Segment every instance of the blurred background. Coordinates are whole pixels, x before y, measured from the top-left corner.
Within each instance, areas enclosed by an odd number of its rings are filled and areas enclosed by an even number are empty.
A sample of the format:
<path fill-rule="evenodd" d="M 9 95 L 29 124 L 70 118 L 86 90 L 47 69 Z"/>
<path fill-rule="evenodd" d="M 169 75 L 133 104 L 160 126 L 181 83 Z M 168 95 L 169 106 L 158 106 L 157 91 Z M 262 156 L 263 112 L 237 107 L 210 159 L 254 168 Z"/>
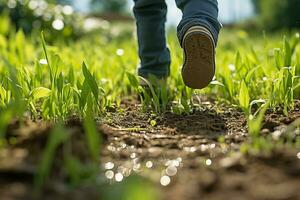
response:
<path fill-rule="evenodd" d="M 111 22 L 126 21 L 133 22 L 133 18 L 131 10 L 133 5 L 133 0 L 0 0 L 0 33 L 4 34 L 9 32 L 9 30 L 22 28 L 26 34 L 35 31 L 45 30 L 47 37 L 51 39 L 54 36 L 62 36 L 59 38 L 77 38 L 86 33 L 98 29 L 108 29 Z M 238 26 L 246 29 L 259 31 L 264 30 L 278 30 L 283 29 L 287 30 L 298 29 L 300 26 L 300 17 L 299 13 L 300 7 L 300 0 L 232 0 L 219 0 L 220 13 L 219 18 L 225 27 L 234 27 Z M 175 0 L 167 0 L 169 11 L 167 24 L 169 27 L 176 26 L 180 20 L 181 16 L 181 12 L 176 7 Z"/>

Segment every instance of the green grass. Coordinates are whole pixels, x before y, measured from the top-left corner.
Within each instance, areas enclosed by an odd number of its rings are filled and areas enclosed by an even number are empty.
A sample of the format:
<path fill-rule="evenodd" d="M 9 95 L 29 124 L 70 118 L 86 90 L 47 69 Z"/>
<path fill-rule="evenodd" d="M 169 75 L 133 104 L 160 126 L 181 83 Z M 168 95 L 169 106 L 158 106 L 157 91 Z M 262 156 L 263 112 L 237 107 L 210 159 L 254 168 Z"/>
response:
<path fill-rule="evenodd" d="M 112 38 L 94 35 L 84 38 L 77 42 L 65 44 L 61 42 L 54 45 L 48 45 L 43 37 L 25 37 L 23 33 L 19 31 L 8 36 L 0 36 L 1 55 L 0 84 L 0 103 L 3 108 L 14 102 L 22 100 L 25 105 L 23 109 L 31 112 L 33 118 L 41 116 L 45 119 L 57 120 L 67 118 L 71 115 L 85 116 L 88 107 L 96 115 L 101 115 L 109 107 L 118 107 L 122 98 L 135 92 L 147 93 L 136 84 L 138 79 L 134 77 L 135 69 L 138 63 L 136 44 L 131 37 L 120 37 Z M 201 93 L 214 96 L 218 99 L 240 107 L 247 115 L 251 115 L 251 107 L 255 104 L 270 101 L 270 107 L 283 106 L 287 115 L 287 109 L 293 107 L 294 98 L 299 97 L 299 76 L 300 72 L 299 59 L 299 34 L 293 34 L 285 37 L 258 35 L 249 37 L 245 31 L 225 31 L 221 34 L 217 54 L 217 70 L 215 79 L 207 89 L 200 91 L 193 91 L 185 87 L 180 76 L 180 70 L 182 63 L 182 53 L 174 33 L 170 32 L 169 43 L 172 53 L 172 72 L 167 84 L 156 91 L 154 86 L 148 96 L 144 94 L 143 104 L 146 110 L 150 108 L 153 112 L 162 113 L 169 107 L 178 114 L 192 112 L 193 106 L 192 96 L 196 93 Z"/>

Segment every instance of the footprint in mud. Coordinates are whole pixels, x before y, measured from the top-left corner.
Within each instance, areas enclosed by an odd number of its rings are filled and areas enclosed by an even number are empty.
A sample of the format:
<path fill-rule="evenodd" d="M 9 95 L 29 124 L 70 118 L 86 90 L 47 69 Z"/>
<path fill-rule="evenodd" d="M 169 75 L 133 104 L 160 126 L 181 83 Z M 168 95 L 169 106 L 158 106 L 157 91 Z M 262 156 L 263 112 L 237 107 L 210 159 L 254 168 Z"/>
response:
<path fill-rule="evenodd" d="M 225 119 L 220 115 L 215 112 L 211 111 L 210 112 L 204 111 L 197 111 L 191 115 L 189 115 L 185 116 L 172 114 L 170 113 L 165 116 L 165 120 L 163 123 L 164 127 L 175 128 L 177 133 L 180 134 L 193 135 L 197 135 L 204 136 L 210 138 L 214 137 L 219 136 L 226 133 L 227 129 L 226 124 L 226 119 Z"/>

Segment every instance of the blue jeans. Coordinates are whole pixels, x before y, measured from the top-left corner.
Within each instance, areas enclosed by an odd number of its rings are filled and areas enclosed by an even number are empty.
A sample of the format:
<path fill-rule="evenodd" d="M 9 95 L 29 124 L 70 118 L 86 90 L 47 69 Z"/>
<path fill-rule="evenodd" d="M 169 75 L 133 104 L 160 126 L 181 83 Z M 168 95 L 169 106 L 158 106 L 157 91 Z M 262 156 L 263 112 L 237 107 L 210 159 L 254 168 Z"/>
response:
<path fill-rule="evenodd" d="M 146 77 L 151 74 L 159 78 L 167 77 L 170 72 L 170 65 L 171 61 L 169 49 L 167 48 L 166 41 L 165 26 L 167 10 L 167 6 L 164 0 L 134 0 L 135 4 L 133 9 L 136 20 L 139 49 L 139 55 L 141 63 L 137 73 L 141 76 Z M 182 19 L 177 28 L 177 33 L 180 44 L 186 31 L 192 26 L 198 25 L 206 27 L 212 34 L 217 45 L 218 36 L 221 26 L 217 19 L 218 17 L 218 4 L 217 0 L 176 0 L 177 7 L 182 11 L 183 15 Z"/>

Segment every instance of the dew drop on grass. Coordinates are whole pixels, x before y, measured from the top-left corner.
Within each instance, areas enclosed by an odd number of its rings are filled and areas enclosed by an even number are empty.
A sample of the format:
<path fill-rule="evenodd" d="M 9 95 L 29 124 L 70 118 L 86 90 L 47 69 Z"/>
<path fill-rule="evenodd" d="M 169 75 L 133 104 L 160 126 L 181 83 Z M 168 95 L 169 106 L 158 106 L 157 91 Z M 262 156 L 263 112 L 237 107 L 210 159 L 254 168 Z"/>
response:
<path fill-rule="evenodd" d="M 114 163 L 110 162 L 106 162 L 108 163 L 105 163 L 105 169 L 113 169 L 114 167 Z"/>
<path fill-rule="evenodd" d="M 108 145 L 107 147 L 107 151 L 108 150 L 113 152 L 117 150 L 116 149 L 114 146 L 110 145 Z"/>
<path fill-rule="evenodd" d="M 62 30 L 64 27 L 64 22 L 62 20 L 58 19 L 54 20 L 52 23 L 52 27 L 56 30 Z"/>
<path fill-rule="evenodd" d="M 212 160 L 211 159 L 207 159 L 205 163 L 206 163 L 207 166 L 210 166 L 212 164 Z"/>
<path fill-rule="evenodd" d="M 63 12 L 65 15 L 69 15 L 73 14 L 73 10 L 74 11 L 72 7 L 68 5 L 67 5 L 63 7 Z"/>
<path fill-rule="evenodd" d="M 203 143 L 200 147 L 201 152 L 202 151 L 206 151 L 208 148 L 208 146 L 204 144 Z"/>
<path fill-rule="evenodd" d="M 138 164 L 134 164 L 132 169 L 135 171 L 139 171 L 139 170 L 141 166 L 141 164 L 139 162 Z"/>
<path fill-rule="evenodd" d="M 230 70 L 231 71 L 235 71 L 235 69 L 236 69 L 234 64 L 229 64 L 228 67 Z"/>
<path fill-rule="evenodd" d="M 124 50 L 122 49 L 117 49 L 116 52 L 117 55 L 120 56 L 124 55 Z"/>
<path fill-rule="evenodd" d="M 122 173 L 116 173 L 115 178 L 115 179 L 117 182 L 121 182 L 123 180 L 123 176 Z"/>
<path fill-rule="evenodd" d="M 166 170 L 166 174 L 169 176 L 175 176 L 177 172 L 177 168 L 174 166 L 168 166 Z"/>
<path fill-rule="evenodd" d="M 121 149 L 122 147 L 123 149 L 127 147 L 128 146 L 124 143 L 122 143 L 121 145 Z"/>
<path fill-rule="evenodd" d="M 17 2 L 14 0 L 10 0 L 7 2 L 7 6 L 11 9 L 15 8 L 17 6 Z"/>
<path fill-rule="evenodd" d="M 165 175 L 166 176 L 162 176 L 160 180 L 160 182 L 162 186 L 166 186 L 170 184 L 171 180 L 170 177 Z"/>
<path fill-rule="evenodd" d="M 130 156 L 130 158 L 134 159 L 135 157 L 136 159 L 136 153 L 132 153 Z"/>
<path fill-rule="evenodd" d="M 114 172 L 111 170 L 109 170 L 105 172 L 105 177 L 108 179 L 113 179 L 114 175 Z"/>
<path fill-rule="evenodd" d="M 179 162 L 182 162 L 182 158 L 180 157 L 179 156 L 176 160 Z"/>
<path fill-rule="evenodd" d="M 191 151 L 192 153 L 196 151 L 197 150 L 196 147 L 191 147 L 190 149 L 190 153 Z"/>
<path fill-rule="evenodd" d="M 148 168 L 152 168 L 153 166 L 153 162 L 151 161 L 147 161 L 146 164 L 147 169 Z"/>
<path fill-rule="evenodd" d="M 173 166 L 178 167 L 180 166 L 180 162 L 182 161 L 180 161 L 176 159 L 176 160 L 173 161 Z"/>
<path fill-rule="evenodd" d="M 269 79 L 267 77 L 263 77 L 263 81 L 267 81 Z"/>
<path fill-rule="evenodd" d="M 40 59 L 39 62 L 41 65 L 47 65 L 48 63 L 46 59 Z"/>
<path fill-rule="evenodd" d="M 182 160 L 182 158 L 176 158 L 178 159 L 170 160 L 169 160 L 165 162 L 165 166 L 172 166 L 179 167 Z"/>
<path fill-rule="evenodd" d="M 31 10 L 35 10 L 38 6 L 38 2 L 33 0 L 31 0 L 28 5 L 28 6 Z"/>

